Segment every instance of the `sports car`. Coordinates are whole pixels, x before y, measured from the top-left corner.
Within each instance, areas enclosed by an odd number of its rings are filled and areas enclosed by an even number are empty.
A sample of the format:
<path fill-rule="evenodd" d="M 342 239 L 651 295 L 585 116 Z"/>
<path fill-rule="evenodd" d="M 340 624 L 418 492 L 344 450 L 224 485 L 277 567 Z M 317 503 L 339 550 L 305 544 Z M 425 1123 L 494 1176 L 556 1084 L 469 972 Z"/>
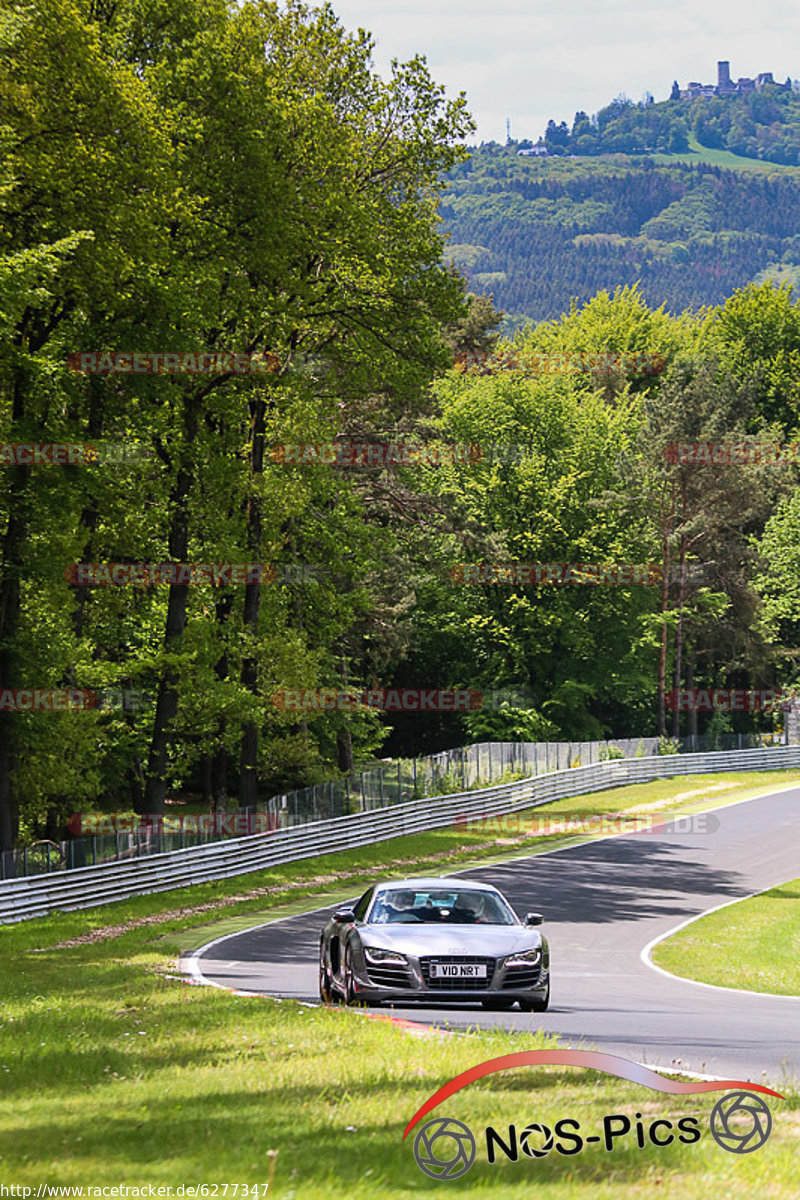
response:
<path fill-rule="evenodd" d="M 382 1003 L 478 1001 L 487 1009 L 511 1009 L 516 1002 L 523 1011 L 544 1011 L 548 1008 L 550 992 L 548 942 L 537 927 L 544 921 L 540 913 L 528 913 L 522 922 L 497 888 L 486 884 L 450 878 L 414 878 L 380 883 L 369 888 L 352 908 L 339 908 L 323 927 L 319 945 L 319 994 L 324 1003 Z"/>

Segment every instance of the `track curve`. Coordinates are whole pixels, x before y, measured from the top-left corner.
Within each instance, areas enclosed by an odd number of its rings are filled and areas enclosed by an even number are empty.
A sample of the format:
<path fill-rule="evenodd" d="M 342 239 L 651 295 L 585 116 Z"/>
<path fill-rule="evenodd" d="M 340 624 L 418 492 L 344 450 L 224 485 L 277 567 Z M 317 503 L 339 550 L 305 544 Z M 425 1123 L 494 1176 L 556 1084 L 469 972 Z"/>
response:
<path fill-rule="evenodd" d="M 560 1035 L 569 1045 L 607 1050 L 664 1069 L 678 1062 L 686 1070 L 758 1080 L 800 1076 L 800 1000 L 698 986 L 652 968 L 642 957 L 642 950 L 686 919 L 782 883 L 800 874 L 800 785 L 714 810 L 713 832 L 685 828 L 686 822 L 675 821 L 654 834 L 625 834 L 517 860 L 449 873 L 497 884 L 519 912 L 542 910 L 553 959 L 553 1005 L 546 1014 L 492 1013 L 462 1005 L 410 1006 L 391 1010 L 396 1017 L 457 1029 L 500 1026 L 523 1033 L 537 1028 Z M 219 938 L 183 960 L 183 966 L 216 986 L 316 1003 L 317 949 L 320 931 L 330 907 Z M 744 962 L 742 984 L 748 988 L 748 963 Z"/>

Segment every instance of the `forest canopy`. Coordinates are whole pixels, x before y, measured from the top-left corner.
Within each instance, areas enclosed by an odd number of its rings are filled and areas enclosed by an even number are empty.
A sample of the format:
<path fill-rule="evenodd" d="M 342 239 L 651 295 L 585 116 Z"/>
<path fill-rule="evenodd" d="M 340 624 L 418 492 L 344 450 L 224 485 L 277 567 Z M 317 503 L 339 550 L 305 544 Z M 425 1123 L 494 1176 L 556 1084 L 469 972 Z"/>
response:
<path fill-rule="evenodd" d="M 692 732 L 699 716 L 668 709 L 669 688 L 791 686 L 798 652 L 796 462 L 752 452 L 743 462 L 681 461 L 671 448 L 686 443 L 784 444 L 799 436 L 800 311 L 789 286 L 743 283 L 754 262 L 795 251 L 796 184 L 761 180 L 734 186 L 724 173 L 609 169 L 536 179 L 489 155 L 467 160 L 465 142 L 474 130 L 462 97 L 448 99 L 418 58 L 376 76 L 367 34 L 347 34 L 328 8 L 174 0 L 97 5 L 78 0 L 6 5 L 0 30 L 0 426 L 0 848 L 61 831 L 70 812 L 104 804 L 155 814 L 177 793 L 246 805 L 279 791 L 350 772 L 381 754 L 419 754 L 474 740 L 569 739 Z M 286 697 L 389 690 L 521 695 L 526 702 L 396 713 L 365 705 L 299 709 Z M 716 282 L 718 302 L 695 313 L 681 311 L 680 244 Z M 623 286 L 604 286 L 590 269 L 577 293 L 562 256 L 568 243 L 571 262 L 631 261 Z M 108 702 L 35 709 L 14 704 L 20 693 L 110 696 Z M 498 285 L 521 244 L 540 256 L 521 293 Z M 573 586 L 517 567 L 577 565 L 590 582 Z M 500 305 L 542 316 L 502 341 Z M 448 260 L 446 228 L 457 229 L 473 292 Z M 747 711 L 722 718 L 741 729 L 769 726 L 776 717 Z M 590 580 L 610 564 L 620 567 L 611 587 Z M 648 254 L 663 274 L 641 270 Z"/>

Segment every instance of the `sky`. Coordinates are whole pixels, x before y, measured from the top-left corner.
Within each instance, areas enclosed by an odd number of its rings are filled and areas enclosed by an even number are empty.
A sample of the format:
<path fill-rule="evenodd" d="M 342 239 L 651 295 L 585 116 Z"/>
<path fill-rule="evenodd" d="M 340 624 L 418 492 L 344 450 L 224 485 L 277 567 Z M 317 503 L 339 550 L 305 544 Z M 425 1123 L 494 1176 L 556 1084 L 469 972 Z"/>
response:
<path fill-rule="evenodd" d="M 506 119 L 510 117 L 512 138 L 538 138 L 550 117 L 571 124 L 577 109 L 592 114 L 621 93 L 638 102 L 649 90 L 657 101 L 667 98 L 674 78 L 684 88 L 688 81 L 716 82 L 716 62 L 729 59 L 732 79 L 771 70 L 777 81 L 800 78 L 800 7 L 795 0 L 762 0 L 756 5 L 738 0 L 673 0 L 668 4 L 651 0 L 562 0 L 550 5 L 538 0 L 367 0 L 332 0 L 333 7 L 346 29 L 366 28 L 375 36 L 375 69 L 385 75 L 394 56 L 404 61 L 416 54 L 425 55 L 433 79 L 453 97 L 463 90 L 478 128 L 475 140 L 506 140 Z"/>

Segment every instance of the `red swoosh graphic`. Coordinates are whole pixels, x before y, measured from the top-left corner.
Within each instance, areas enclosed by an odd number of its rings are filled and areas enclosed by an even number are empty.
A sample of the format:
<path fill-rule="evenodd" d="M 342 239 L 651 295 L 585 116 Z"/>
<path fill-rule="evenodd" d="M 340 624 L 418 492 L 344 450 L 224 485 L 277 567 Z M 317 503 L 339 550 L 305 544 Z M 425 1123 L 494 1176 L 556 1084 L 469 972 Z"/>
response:
<path fill-rule="evenodd" d="M 455 1077 L 433 1094 L 415 1114 L 405 1129 L 403 1140 L 419 1121 L 442 1102 L 469 1084 L 488 1075 L 511 1068 L 546 1064 L 579 1066 L 598 1070 L 664 1093 L 677 1094 L 689 1094 L 740 1088 L 753 1092 L 760 1092 L 784 1099 L 782 1095 L 763 1085 L 739 1080 L 683 1082 L 668 1079 L 651 1069 L 618 1056 L 596 1051 L 543 1050 L 512 1053 L 498 1057 L 475 1066 Z"/>

